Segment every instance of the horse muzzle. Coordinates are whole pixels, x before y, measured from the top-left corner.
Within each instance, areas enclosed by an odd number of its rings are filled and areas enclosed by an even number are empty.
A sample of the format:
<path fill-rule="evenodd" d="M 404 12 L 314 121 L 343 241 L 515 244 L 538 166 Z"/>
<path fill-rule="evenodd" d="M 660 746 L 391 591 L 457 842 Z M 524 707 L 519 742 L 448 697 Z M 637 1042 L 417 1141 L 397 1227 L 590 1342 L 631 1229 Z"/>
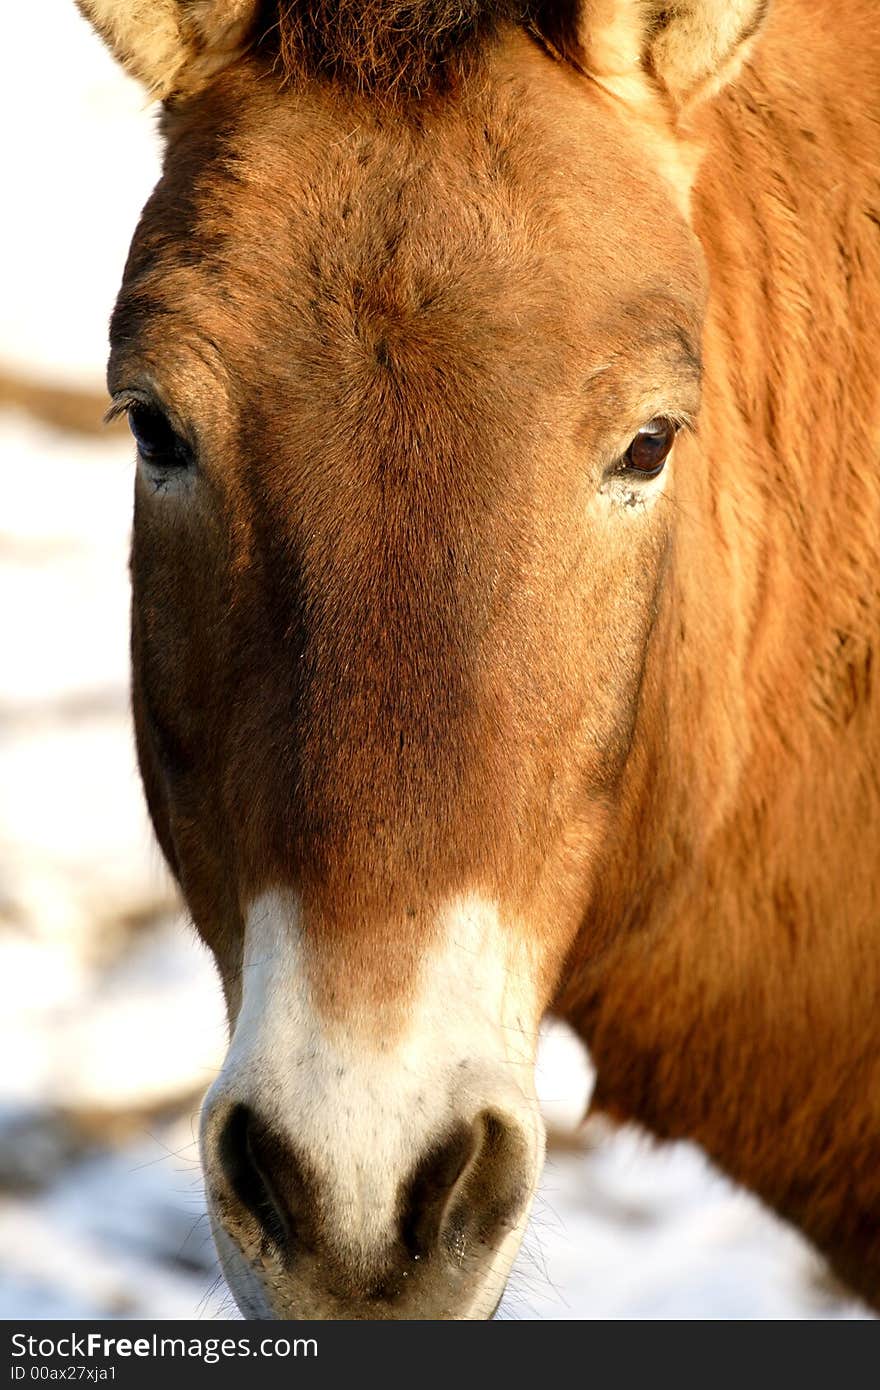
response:
<path fill-rule="evenodd" d="M 337 1319 L 479 1319 L 493 1316 L 520 1242 L 543 1159 L 544 1132 L 533 1087 L 537 1026 L 525 1026 L 526 1002 L 509 959 L 498 960 L 498 938 L 485 915 L 458 916 L 448 946 L 427 959 L 397 1027 L 375 1027 L 376 1017 L 354 1007 L 344 1016 L 321 1010 L 310 977 L 308 953 L 290 904 L 275 898 L 251 914 L 243 973 L 243 997 L 226 1062 L 204 1105 L 201 1140 L 211 1219 L 224 1273 L 244 1316 L 258 1318 Z"/>
<path fill-rule="evenodd" d="M 422 1155 L 399 1182 L 393 1219 L 380 1231 L 368 1208 L 333 1191 L 333 1183 L 322 1179 L 309 1156 L 298 1153 L 293 1142 L 242 1104 L 215 1113 L 207 1124 L 207 1144 L 216 1154 L 209 1188 L 212 1224 L 225 1276 L 245 1317 L 315 1319 L 490 1318 L 496 1309 L 519 1244 L 537 1177 L 533 1143 L 514 1120 L 488 1109 L 456 1125 Z"/>

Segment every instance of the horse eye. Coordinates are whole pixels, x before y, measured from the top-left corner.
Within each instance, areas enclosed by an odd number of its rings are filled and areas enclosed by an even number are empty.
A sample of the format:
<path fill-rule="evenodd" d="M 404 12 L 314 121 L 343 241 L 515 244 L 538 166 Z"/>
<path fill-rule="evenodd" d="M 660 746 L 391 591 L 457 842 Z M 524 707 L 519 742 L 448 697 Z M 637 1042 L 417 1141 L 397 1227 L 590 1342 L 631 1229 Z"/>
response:
<path fill-rule="evenodd" d="M 645 477 L 657 476 L 661 471 L 674 442 L 677 431 L 675 422 L 666 417 L 656 417 L 640 428 L 620 462 L 622 467 Z"/>
<path fill-rule="evenodd" d="M 163 412 L 154 405 L 134 401 L 128 409 L 128 422 L 141 457 L 146 461 L 165 468 L 179 468 L 187 466 L 191 461 L 191 453 L 188 445 L 176 432 Z"/>

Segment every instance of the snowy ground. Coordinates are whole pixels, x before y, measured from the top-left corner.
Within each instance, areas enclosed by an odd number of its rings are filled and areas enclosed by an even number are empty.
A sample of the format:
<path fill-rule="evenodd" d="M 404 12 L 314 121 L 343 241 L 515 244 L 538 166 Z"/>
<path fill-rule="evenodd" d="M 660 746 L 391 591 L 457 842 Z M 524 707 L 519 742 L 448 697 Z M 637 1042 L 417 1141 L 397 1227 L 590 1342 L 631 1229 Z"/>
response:
<path fill-rule="evenodd" d="M 0 459 L 4 502 L 0 519 L 0 1101 L 0 1317 L 213 1317 L 230 1310 L 208 1236 L 194 1136 L 198 1099 L 222 1058 L 225 1023 L 211 963 L 180 917 L 148 832 L 133 764 L 126 695 L 127 587 L 125 562 L 132 477 L 131 451 L 125 440 L 75 438 L 8 409 L 0 414 Z M 845 1318 L 865 1315 L 841 1297 L 803 1242 L 719 1178 L 688 1145 L 659 1149 L 632 1132 L 607 1133 L 595 1125 L 552 1153 L 503 1313 L 519 1318 Z M 32 7 L 15 6 L 4 16 L 0 63 L 0 116 L 5 130 L 28 130 L 4 167 L 7 215 L 0 230 L 0 372 L 27 370 L 45 380 L 97 384 L 102 370 L 106 322 L 134 219 L 156 173 L 151 121 L 136 90 L 118 76 L 75 14 L 72 0 L 42 0 L 40 46 L 45 90 L 22 81 L 20 54 L 31 41 Z M 541 1090 L 555 1128 L 572 1130 L 589 1088 L 588 1064 L 564 1032 L 549 1035 L 542 1056 Z"/>

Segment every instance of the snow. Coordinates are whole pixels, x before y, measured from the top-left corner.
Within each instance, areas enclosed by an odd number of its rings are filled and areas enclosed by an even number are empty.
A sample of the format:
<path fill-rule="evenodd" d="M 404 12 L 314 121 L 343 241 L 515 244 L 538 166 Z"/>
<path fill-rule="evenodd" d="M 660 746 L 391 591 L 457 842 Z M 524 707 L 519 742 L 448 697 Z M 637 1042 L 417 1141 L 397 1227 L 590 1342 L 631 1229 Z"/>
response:
<path fill-rule="evenodd" d="M 147 111 L 141 89 L 116 69 L 71 0 L 40 0 L 38 22 L 33 5 L 4 5 L 0 62 L 0 130 L 27 133 L 27 138 L 4 140 L 3 294 L 0 321 L 0 358 L 51 373 L 55 379 L 91 384 L 103 376 L 106 353 L 106 329 L 134 225 L 159 171 L 153 113 Z M 39 24 L 39 81 L 34 78 L 35 21 Z"/>
<path fill-rule="evenodd" d="M 128 711 L 126 562 L 132 486 L 131 449 L 125 440 L 73 438 L 8 409 L 0 414 L 0 457 L 4 502 L 0 528 L 0 1070 L 0 1316 L 7 1318 L 214 1317 L 232 1313 L 208 1233 L 195 1139 L 199 1098 L 224 1056 L 225 1022 L 214 966 L 180 912 L 150 835 L 136 774 Z M 538 1074 L 545 1110 L 555 1136 L 531 1225 L 500 1315 L 515 1318 L 856 1318 L 868 1315 L 842 1295 L 798 1236 L 725 1181 L 691 1145 L 658 1147 L 633 1130 L 613 1131 L 595 1122 L 577 1132 L 591 1082 L 588 1058 L 565 1029 L 552 1028 L 544 1039 Z M 157 173 L 153 120 L 136 88 L 115 70 L 68 0 L 42 0 L 41 84 L 25 81 L 20 55 L 31 43 L 29 6 L 12 7 L 4 19 L 0 108 L 5 129 L 27 130 L 29 139 L 7 143 L 6 203 L 0 271 L 0 365 L 48 380 L 99 385 L 107 321 L 135 217 Z"/>

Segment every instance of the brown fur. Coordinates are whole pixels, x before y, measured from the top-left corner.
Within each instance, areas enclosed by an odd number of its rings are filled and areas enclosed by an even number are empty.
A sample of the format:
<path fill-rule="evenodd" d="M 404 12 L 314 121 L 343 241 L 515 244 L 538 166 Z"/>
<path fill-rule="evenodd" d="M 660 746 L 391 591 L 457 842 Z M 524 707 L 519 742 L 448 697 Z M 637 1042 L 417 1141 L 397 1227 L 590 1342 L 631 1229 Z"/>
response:
<path fill-rule="evenodd" d="M 346 49 L 331 6 L 308 32 L 291 6 L 282 36 L 303 79 L 280 93 L 269 51 L 260 47 L 165 115 L 166 171 L 136 236 L 113 326 L 112 391 L 156 396 L 198 449 L 200 483 L 181 506 L 140 475 L 133 547 L 134 706 L 144 781 L 158 837 L 221 967 L 233 1019 L 238 1008 L 243 910 L 260 891 L 281 884 L 302 892 L 318 993 L 329 1016 L 370 1015 L 380 1033 L 404 1006 L 442 901 L 464 889 L 495 899 L 533 944 L 538 995 L 581 1030 L 598 1066 L 597 1104 L 663 1135 L 695 1137 L 722 1166 L 805 1230 L 861 1295 L 880 1304 L 880 758 L 876 656 L 880 622 L 880 405 L 874 365 L 880 318 L 877 102 L 880 42 L 873 5 L 847 0 L 845 22 L 809 0 L 778 0 L 740 79 L 695 114 L 685 107 L 735 68 L 764 8 L 742 5 L 736 31 L 700 57 L 695 29 L 661 26 L 655 11 L 602 1 L 577 16 L 577 42 L 593 81 L 503 24 L 456 88 L 392 110 L 371 96 L 363 72 L 422 85 L 370 7 Z M 668 490 L 651 511 L 602 510 L 604 472 L 650 415 L 698 413 L 698 433 L 680 437 Z M 421 53 L 432 68 L 454 32 L 441 5 Z M 690 228 L 680 213 L 701 153 Z M 292 1306 L 282 1279 L 275 1306 Z"/>
<path fill-rule="evenodd" d="M 809 1233 L 850 1283 L 876 1304 L 880 1298 L 880 753 L 876 667 L 880 618 L 877 344 L 880 339 L 880 245 L 877 105 L 864 99 L 880 82 L 880 37 L 872 7 L 850 6 L 843 31 L 831 12 L 810 8 L 810 39 L 792 68 L 785 59 L 796 8 L 781 6 L 746 79 L 705 118 L 706 155 L 693 218 L 708 255 L 713 289 L 704 342 L 706 371 L 700 435 L 711 444 L 716 474 L 693 479 L 679 536 L 678 583 L 670 590 L 643 713 L 643 727 L 663 733 L 636 781 L 621 829 L 636 850 L 625 872 L 611 871 L 598 913 L 626 901 L 629 927 L 602 963 L 573 967 L 559 1005 L 584 1030 L 599 1069 L 597 1104 L 637 1118 L 662 1136 L 695 1136 L 722 1165 Z"/>

